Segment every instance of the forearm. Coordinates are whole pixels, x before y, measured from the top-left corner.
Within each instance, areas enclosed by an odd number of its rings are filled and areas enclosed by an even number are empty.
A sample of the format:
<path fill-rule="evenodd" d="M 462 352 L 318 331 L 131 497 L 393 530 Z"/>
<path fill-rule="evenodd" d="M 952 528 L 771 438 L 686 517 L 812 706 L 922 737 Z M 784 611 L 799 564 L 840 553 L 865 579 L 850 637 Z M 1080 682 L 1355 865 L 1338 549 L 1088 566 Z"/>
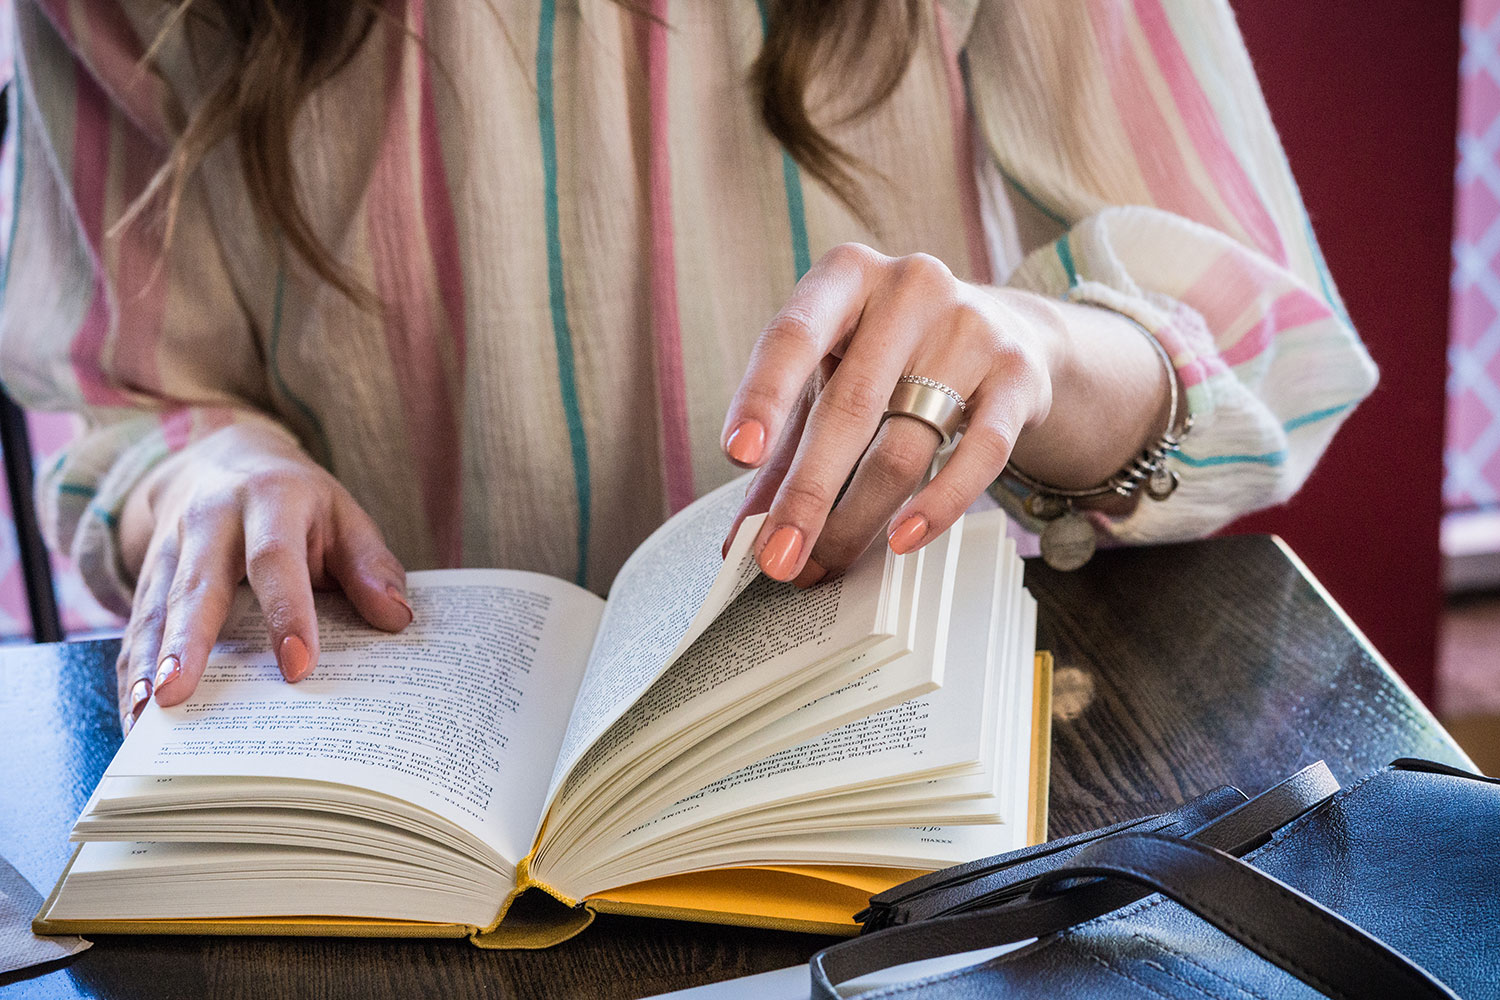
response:
<path fill-rule="evenodd" d="M 1048 354 L 1052 393 L 1051 405 L 1044 419 L 1025 428 L 1018 436 L 1011 456 L 1016 466 L 1038 481 L 1064 489 L 1087 489 L 1108 480 L 1166 429 L 1173 391 L 1160 355 L 1139 328 L 1123 317 L 1106 309 L 1060 301 L 1036 293 L 1004 288 L 991 290 L 1043 339 Z"/>

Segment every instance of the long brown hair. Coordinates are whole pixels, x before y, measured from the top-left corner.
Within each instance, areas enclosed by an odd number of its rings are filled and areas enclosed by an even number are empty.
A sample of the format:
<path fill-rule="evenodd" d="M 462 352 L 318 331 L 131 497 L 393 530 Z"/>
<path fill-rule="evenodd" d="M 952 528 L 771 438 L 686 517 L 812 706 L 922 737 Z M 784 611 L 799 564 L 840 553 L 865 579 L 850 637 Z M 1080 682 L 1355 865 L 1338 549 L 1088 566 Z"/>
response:
<path fill-rule="evenodd" d="M 320 241 L 307 215 L 291 153 L 293 123 L 308 96 L 349 62 L 380 18 L 389 16 L 377 0 L 169 0 L 172 14 L 151 51 L 174 29 L 210 32 L 224 46 L 221 81 L 186 120 L 166 164 L 147 194 L 163 189 L 168 242 L 185 185 L 211 149 L 232 138 L 256 218 L 320 278 L 362 304 L 375 305 L 371 295 Z M 882 104 L 900 83 L 918 43 L 923 0 L 767 0 L 767 31 L 749 76 L 766 127 L 801 166 L 868 222 L 870 209 L 857 176 L 866 169 L 823 130 L 859 118 Z M 811 86 L 853 80 L 857 97 L 829 120 L 825 110 L 808 106 Z M 637 16 L 650 16 L 631 0 L 614 0 Z"/>

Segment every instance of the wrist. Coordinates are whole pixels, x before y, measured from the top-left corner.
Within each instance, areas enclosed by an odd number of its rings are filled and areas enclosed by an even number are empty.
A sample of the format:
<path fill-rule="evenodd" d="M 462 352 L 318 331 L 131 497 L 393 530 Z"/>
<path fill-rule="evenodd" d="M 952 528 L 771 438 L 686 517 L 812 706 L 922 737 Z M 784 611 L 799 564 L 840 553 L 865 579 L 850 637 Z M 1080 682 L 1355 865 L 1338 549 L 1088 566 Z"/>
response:
<path fill-rule="evenodd" d="M 1112 310 L 1027 294 L 1033 326 L 1045 347 L 1052 387 L 1052 406 L 1045 418 L 1020 430 L 1011 456 L 1014 464 L 1037 479 L 1064 490 L 1088 489 L 1106 482 L 1162 435 L 1174 399 L 1175 375 L 1151 334 L 1124 316 Z"/>

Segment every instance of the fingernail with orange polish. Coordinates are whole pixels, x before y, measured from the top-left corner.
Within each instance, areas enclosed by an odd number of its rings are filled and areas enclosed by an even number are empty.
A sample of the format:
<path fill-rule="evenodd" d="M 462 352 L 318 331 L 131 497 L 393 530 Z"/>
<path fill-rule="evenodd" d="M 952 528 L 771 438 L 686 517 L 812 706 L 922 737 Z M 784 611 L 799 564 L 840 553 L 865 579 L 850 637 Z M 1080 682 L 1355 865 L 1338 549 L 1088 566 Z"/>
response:
<path fill-rule="evenodd" d="M 294 635 L 283 638 L 277 654 L 278 665 L 285 679 L 289 682 L 295 682 L 303 678 L 310 670 L 310 655 L 306 646 L 299 637 Z"/>
<path fill-rule="evenodd" d="M 739 421 L 730 433 L 725 443 L 725 451 L 733 461 L 743 466 L 751 466 L 760 460 L 764 450 L 766 435 L 765 427 L 758 421 L 751 418 Z"/>
<path fill-rule="evenodd" d="M 180 662 L 176 656 L 170 655 L 163 658 L 158 665 L 154 681 L 151 686 L 158 691 L 163 687 L 176 679 L 180 674 Z M 150 688 L 148 688 L 148 698 Z"/>
<path fill-rule="evenodd" d="M 412 606 L 406 598 L 395 585 L 389 585 L 386 592 L 388 597 L 393 601 L 401 605 L 405 610 L 408 616 L 408 626 L 414 619 L 414 612 Z"/>
<path fill-rule="evenodd" d="M 898 554 L 904 554 L 915 548 L 925 536 L 928 530 L 928 523 L 925 517 L 918 515 L 911 515 L 905 519 L 891 531 L 888 537 L 890 548 Z"/>
<path fill-rule="evenodd" d="M 784 581 L 791 579 L 799 557 L 803 540 L 803 534 L 799 528 L 791 525 L 782 525 L 774 531 L 760 552 L 759 561 L 764 572 L 773 579 Z"/>
<path fill-rule="evenodd" d="M 132 685 L 130 694 L 131 702 L 131 711 L 125 727 L 127 732 L 149 701 L 153 690 L 151 681 L 146 678 L 140 678 Z"/>

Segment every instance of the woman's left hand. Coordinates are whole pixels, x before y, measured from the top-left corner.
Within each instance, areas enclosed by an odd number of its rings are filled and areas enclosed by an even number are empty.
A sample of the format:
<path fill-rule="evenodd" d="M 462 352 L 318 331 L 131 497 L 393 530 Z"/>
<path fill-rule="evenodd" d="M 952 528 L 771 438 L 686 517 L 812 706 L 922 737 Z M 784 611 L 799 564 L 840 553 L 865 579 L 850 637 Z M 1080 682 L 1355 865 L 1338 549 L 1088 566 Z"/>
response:
<path fill-rule="evenodd" d="M 890 545 L 897 552 L 909 552 L 945 531 L 998 476 L 1023 430 L 1048 418 L 1059 345 L 1042 303 L 1028 293 L 976 287 L 957 279 L 942 262 L 923 254 L 892 258 L 855 243 L 830 250 L 803 278 L 786 304 L 759 338 L 726 419 L 722 447 L 736 465 L 760 468 L 740 516 L 770 511 L 754 545 L 765 574 L 806 587 L 849 566 L 888 523 Z M 883 419 L 891 392 L 902 375 L 922 376 L 948 385 L 967 399 L 966 429 L 945 467 L 914 495 L 940 445 L 940 434 L 917 418 Z"/>

